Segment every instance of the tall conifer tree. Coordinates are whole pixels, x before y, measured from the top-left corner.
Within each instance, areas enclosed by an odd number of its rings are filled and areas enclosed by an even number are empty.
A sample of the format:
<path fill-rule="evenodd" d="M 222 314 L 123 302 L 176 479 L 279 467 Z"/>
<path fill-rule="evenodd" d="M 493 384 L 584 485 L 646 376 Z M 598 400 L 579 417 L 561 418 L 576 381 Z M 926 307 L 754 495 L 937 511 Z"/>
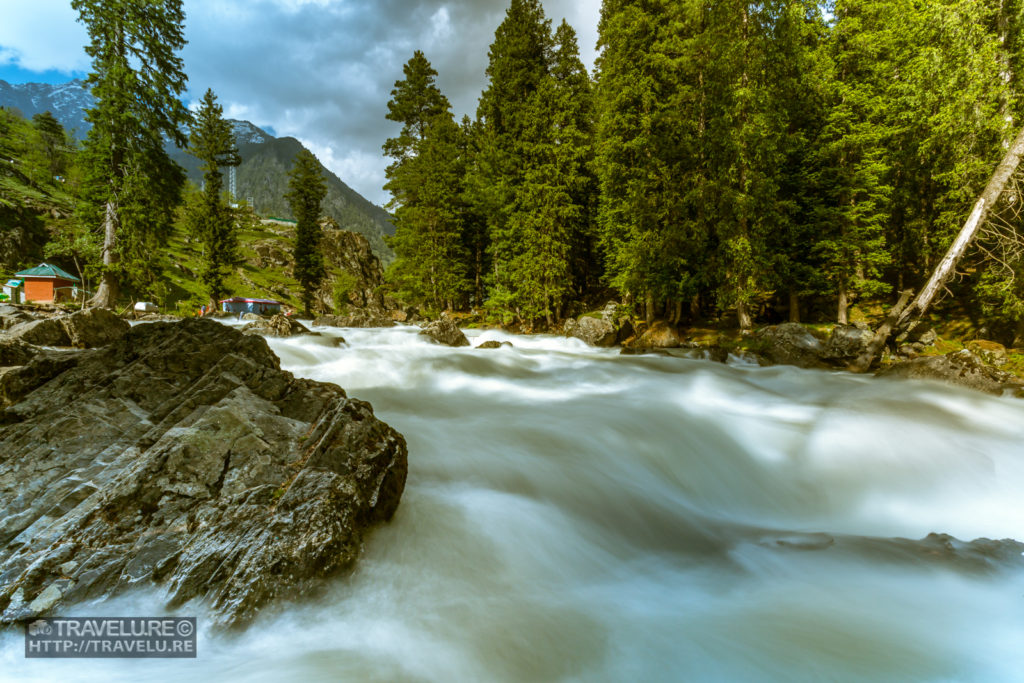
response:
<path fill-rule="evenodd" d="M 213 308 L 223 293 L 228 270 L 237 260 L 237 239 L 233 212 L 224 200 L 222 167 L 238 166 L 241 161 L 235 142 L 232 127 L 223 117 L 223 110 L 212 90 L 208 88 L 193 122 L 189 139 L 189 152 L 200 161 L 203 174 L 203 189 L 196 202 L 189 208 L 187 219 L 191 232 L 198 238 L 203 248 L 200 277 Z"/>
<path fill-rule="evenodd" d="M 164 148 L 165 138 L 181 148 L 186 141 L 181 129 L 189 114 L 179 98 L 185 88 L 186 78 L 178 52 L 184 45 L 182 0 L 72 0 L 72 5 L 91 38 L 85 52 L 92 58 L 92 70 L 87 80 L 96 102 L 86 115 L 91 127 L 84 148 L 86 202 L 82 207 L 84 221 L 103 227 L 103 279 L 91 303 L 96 306 L 113 307 L 123 279 L 140 291 L 152 286 L 154 254 L 170 229 L 173 209 L 179 201 L 185 172 L 167 156 Z"/>
<path fill-rule="evenodd" d="M 320 164 L 312 153 L 303 148 L 296 156 L 289 174 L 289 190 L 286 197 L 297 222 L 294 255 L 295 266 L 294 273 L 302 288 L 302 299 L 305 316 L 310 317 L 313 294 L 322 282 L 325 272 L 321 243 L 322 231 L 319 223 L 321 204 L 327 192 L 327 186 L 322 174 Z"/>

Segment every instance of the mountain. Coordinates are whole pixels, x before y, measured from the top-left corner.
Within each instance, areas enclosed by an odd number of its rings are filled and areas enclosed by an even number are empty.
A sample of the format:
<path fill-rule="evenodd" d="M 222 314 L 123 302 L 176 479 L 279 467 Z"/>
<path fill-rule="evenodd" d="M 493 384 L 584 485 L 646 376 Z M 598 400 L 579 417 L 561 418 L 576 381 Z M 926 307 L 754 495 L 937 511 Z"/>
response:
<path fill-rule="evenodd" d="M 236 173 L 237 199 L 250 199 L 260 215 L 291 219 L 292 215 L 284 196 L 287 190 L 287 173 L 294 157 L 304 146 L 293 137 L 278 138 L 247 121 L 232 120 L 238 146 L 243 161 Z M 85 120 L 85 110 L 93 105 L 93 97 L 80 79 L 57 85 L 30 83 L 12 85 L 0 79 L 0 105 L 17 108 L 26 117 L 49 110 L 68 130 L 72 130 L 79 139 L 83 139 L 91 125 Z M 323 204 L 323 213 L 333 218 L 342 228 L 363 234 L 369 241 L 373 251 L 387 264 L 394 256 L 383 239 L 395 232 L 389 214 L 360 195 L 329 170 L 321 166 L 329 190 Z M 198 184 L 202 181 L 198 160 L 183 150 L 171 146 L 168 153 L 187 171 L 189 179 Z"/>
<path fill-rule="evenodd" d="M 57 85 L 37 83 L 11 84 L 0 79 L 0 105 L 16 108 L 27 118 L 31 118 L 34 114 L 49 111 L 57 118 L 66 129 L 74 134 L 77 139 L 82 140 L 91 126 L 85 119 L 85 110 L 93 104 L 93 98 L 82 80 L 73 80 L 67 83 Z"/>

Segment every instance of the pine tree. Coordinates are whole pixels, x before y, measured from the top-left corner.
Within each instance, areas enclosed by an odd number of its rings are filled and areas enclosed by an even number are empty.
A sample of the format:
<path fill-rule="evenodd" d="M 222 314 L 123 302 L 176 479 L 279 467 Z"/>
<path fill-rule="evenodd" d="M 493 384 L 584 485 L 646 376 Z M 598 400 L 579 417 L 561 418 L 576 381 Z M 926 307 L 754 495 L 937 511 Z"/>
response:
<path fill-rule="evenodd" d="M 311 317 L 311 306 L 314 293 L 324 278 L 325 272 L 323 256 L 320 246 L 322 233 L 319 223 L 321 204 L 327 192 L 327 186 L 322 174 L 320 165 L 312 153 L 304 149 L 296 155 L 289 175 L 289 190 L 286 197 L 297 222 L 295 243 L 293 252 L 295 264 L 294 273 L 302 288 L 302 297 L 304 312 L 307 317 Z"/>
<path fill-rule="evenodd" d="M 404 68 L 405 79 L 396 82 L 389 105 L 388 119 L 404 124 L 400 135 L 387 141 L 384 146 L 385 153 L 394 159 L 386 172 L 388 181 L 384 188 L 393 195 L 388 207 L 393 210 L 396 231 L 390 242 L 397 257 L 388 270 L 388 276 L 401 298 L 418 303 L 425 303 L 437 310 L 456 306 L 470 290 L 468 254 L 463 233 L 463 187 L 466 149 L 465 132 L 454 120 L 447 100 L 435 85 L 436 73 L 422 53 L 417 51 Z"/>
<path fill-rule="evenodd" d="M 232 127 L 223 117 L 223 109 L 217 102 L 213 90 L 208 88 L 192 123 L 188 151 L 200 161 L 203 174 L 203 189 L 196 201 L 190 205 L 186 220 L 192 233 L 202 245 L 202 269 L 199 275 L 213 309 L 223 293 L 230 267 L 238 260 L 235 218 L 223 195 L 223 177 L 220 168 L 240 165 L 241 161 L 235 142 Z"/>
<path fill-rule="evenodd" d="M 84 220 L 103 227 L 103 277 L 91 305 L 109 307 L 115 304 L 122 280 L 141 291 L 152 288 L 154 278 L 154 255 L 170 229 L 173 209 L 178 204 L 185 174 L 164 151 L 165 138 L 180 147 L 186 142 L 180 128 L 188 121 L 188 112 L 179 99 L 187 80 L 177 53 L 184 45 L 183 25 L 184 19 L 181 0 L 72 0 L 72 5 L 87 28 L 91 41 L 85 50 L 92 59 L 92 71 L 87 80 L 97 104 L 86 114 L 91 126 L 83 151 L 86 202 L 82 206 Z"/>
<path fill-rule="evenodd" d="M 703 14 L 697 4 L 660 1 L 605 0 L 599 30 L 599 71 L 596 95 L 598 121 L 595 165 L 600 185 L 598 226 L 607 280 L 628 299 L 643 304 L 646 319 L 654 319 L 656 302 L 678 303 L 697 294 L 702 273 L 696 267 L 706 253 L 707 239 L 700 217 L 706 183 L 706 161 L 700 157 L 699 143 L 707 125 L 701 36 Z"/>
<path fill-rule="evenodd" d="M 45 159 L 50 179 L 55 176 L 64 174 L 67 167 L 69 146 L 66 133 L 63 127 L 50 111 L 46 111 L 32 116 L 33 125 L 39 136 L 41 144 L 41 151 Z"/>
<path fill-rule="evenodd" d="M 564 20 L 555 33 L 550 71 L 530 99 L 519 152 L 524 171 L 521 184 L 514 190 L 514 203 L 509 213 L 509 230 L 519 241 L 507 266 L 513 288 L 510 299 L 523 320 L 532 321 L 543 317 L 550 327 L 575 288 L 574 268 L 579 268 L 582 278 L 590 265 L 585 258 L 592 252 L 590 221 L 592 181 L 588 168 L 591 154 L 590 139 L 592 116 L 589 78 L 579 56 L 575 32 Z"/>
<path fill-rule="evenodd" d="M 488 306 L 509 322 L 516 316 L 517 290 L 513 262 L 518 258 L 526 239 L 519 223 L 509 221 L 517 201 L 517 195 L 527 173 L 524 149 L 535 142 L 536 127 L 531 128 L 535 94 L 547 77 L 550 65 L 552 41 L 550 26 L 539 0 L 512 0 L 489 51 L 488 84 L 481 96 L 477 112 L 476 154 L 468 180 L 467 197 L 474 215 L 486 217 L 491 265 Z"/>
<path fill-rule="evenodd" d="M 838 323 L 847 323 L 849 306 L 856 295 L 878 294 L 887 288 L 880 275 L 891 257 L 885 243 L 885 231 L 890 215 L 892 158 L 888 151 L 894 132 L 888 109 L 892 76 L 901 60 L 895 37 L 900 25 L 896 18 L 910 16 L 909 8 L 897 8 L 886 0 L 842 0 L 834 4 L 835 24 L 832 37 L 833 88 L 829 94 L 829 112 L 818 144 L 820 175 L 818 180 L 824 199 L 816 251 L 822 261 L 821 271 L 836 298 Z"/>

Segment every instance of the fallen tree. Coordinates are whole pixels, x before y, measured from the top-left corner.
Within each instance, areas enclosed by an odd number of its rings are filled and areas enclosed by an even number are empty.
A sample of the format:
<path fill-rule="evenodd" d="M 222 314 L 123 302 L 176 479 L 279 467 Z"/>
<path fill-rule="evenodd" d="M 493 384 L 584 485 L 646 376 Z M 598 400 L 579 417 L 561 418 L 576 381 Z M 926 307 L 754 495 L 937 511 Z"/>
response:
<path fill-rule="evenodd" d="M 936 298 L 956 272 L 957 266 L 1005 190 L 1008 183 L 1017 169 L 1024 154 L 1024 129 L 1022 129 L 1010 146 L 1006 154 L 977 200 L 961 230 L 943 258 L 936 267 L 928 281 L 909 305 L 901 306 L 908 297 L 906 291 L 878 330 L 867 351 L 850 366 L 850 371 L 861 372 L 866 371 L 878 356 L 894 329 L 905 329 L 926 313 Z"/>

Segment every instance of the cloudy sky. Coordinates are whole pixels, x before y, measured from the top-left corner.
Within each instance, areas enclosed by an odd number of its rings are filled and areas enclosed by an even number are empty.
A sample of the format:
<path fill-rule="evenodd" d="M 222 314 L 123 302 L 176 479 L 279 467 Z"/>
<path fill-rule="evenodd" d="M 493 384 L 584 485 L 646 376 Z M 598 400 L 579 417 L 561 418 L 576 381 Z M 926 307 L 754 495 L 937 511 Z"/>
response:
<path fill-rule="evenodd" d="M 483 87 L 488 48 L 509 0 L 185 0 L 187 45 L 182 54 L 189 79 L 189 98 L 198 99 L 208 86 L 213 88 L 229 117 L 247 119 L 279 136 L 293 135 L 309 147 L 324 164 L 371 201 L 382 205 L 388 199 L 382 188 L 386 163 L 379 150 L 396 125 L 383 119 L 391 88 L 414 49 L 422 49 L 439 74 L 438 84 L 452 102 L 457 117 L 475 112 L 477 99 Z M 68 0 L 0 0 L 0 79 L 13 83 L 40 81 L 56 83 L 85 75 L 90 65 L 82 47 L 88 38 Z M 557 24 L 563 17 L 577 29 L 583 60 L 593 66 L 600 0 L 544 0 L 546 14 Z"/>

